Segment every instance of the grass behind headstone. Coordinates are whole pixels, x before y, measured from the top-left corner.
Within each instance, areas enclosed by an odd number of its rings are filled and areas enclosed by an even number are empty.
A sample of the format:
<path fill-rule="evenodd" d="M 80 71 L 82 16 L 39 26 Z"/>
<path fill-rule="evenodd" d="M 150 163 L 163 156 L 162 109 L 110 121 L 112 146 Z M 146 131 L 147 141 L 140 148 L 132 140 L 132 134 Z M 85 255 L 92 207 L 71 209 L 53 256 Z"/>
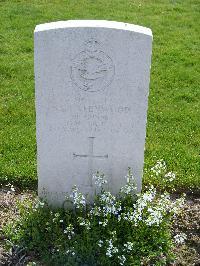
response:
<path fill-rule="evenodd" d="M 164 159 L 167 163 L 169 169 L 177 172 L 177 186 L 183 188 L 200 186 L 200 176 L 199 150 L 200 142 L 200 109 L 199 105 L 200 93 L 199 89 L 200 83 L 199 66 L 200 58 L 199 47 L 200 5 L 198 0 L 177 1 L 173 0 L 168 1 L 162 0 L 155 1 L 151 0 L 145 1 L 100 0 L 94 1 L 90 0 L 70 1 L 16 1 L 0 2 L 0 21 L 1 25 L 0 40 L 0 95 L 1 99 L 0 110 L 1 123 L 0 142 L 0 180 L 15 181 L 18 185 L 31 186 L 36 184 L 36 150 L 35 127 L 34 92 L 33 49 L 33 32 L 36 24 L 60 20 L 77 19 L 102 19 L 127 22 L 152 28 L 154 37 L 151 76 L 151 84 L 149 101 L 148 120 L 145 159 L 145 167 L 152 166 L 157 159 Z M 146 178 L 145 183 L 150 179 Z"/>

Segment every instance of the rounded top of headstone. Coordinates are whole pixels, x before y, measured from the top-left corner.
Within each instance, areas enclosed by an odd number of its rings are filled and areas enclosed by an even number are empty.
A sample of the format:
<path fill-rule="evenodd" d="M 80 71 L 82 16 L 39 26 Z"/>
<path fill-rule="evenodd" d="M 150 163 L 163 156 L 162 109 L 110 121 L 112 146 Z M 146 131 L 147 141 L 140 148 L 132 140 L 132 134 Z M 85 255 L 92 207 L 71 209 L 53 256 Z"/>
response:
<path fill-rule="evenodd" d="M 38 32 L 42 31 L 53 30 L 63 28 L 74 28 L 78 27 L 103 28 L 117 29 L 120 30 L 131 31 L 147 35 L 152 36 L 152 32 L 151 29 L 144 27 L 132 24 L 121 22 L 110 21 L 102 20 L 70 20 L 66 21 L 60 21 L 48 23 L 37 25 L 34 32 Z"/>

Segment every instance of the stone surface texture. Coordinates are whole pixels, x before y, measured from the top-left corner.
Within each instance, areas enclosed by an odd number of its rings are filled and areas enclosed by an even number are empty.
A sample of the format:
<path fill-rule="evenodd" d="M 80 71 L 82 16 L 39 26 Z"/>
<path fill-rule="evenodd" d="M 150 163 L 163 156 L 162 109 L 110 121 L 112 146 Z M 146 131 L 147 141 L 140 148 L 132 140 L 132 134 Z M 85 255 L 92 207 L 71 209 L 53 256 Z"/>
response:
<path fill-rule="evenodd" d="M 137 181 L 139 191 L 141 187 L 145 141 L 149 84 L 152 44 L 152 34 L 150 29 L 134 25 L 119 22 L 79 20 L 75 21 L 63 21 L 37 25 L 34 33 L 35 49 L 34 54 L 35 70 L 36 116 L 37 140 L 37 161 L 38 165 L 39 193 L 40 197 L 46 197 L 49 202 L 54 205 L 61 205 L 65 198 L 66 192 L 70 193 L 72 186 L 77 185 L 81 191 L 91 196 L 94 192 L 94 183 L 91 177 L 97 170 L 103 172 L 109 181 L 108 186 L 112 193 L 117 193 L 119 189 L 126 181 L 125 177 L 128 167 L 131 167 Z"/>

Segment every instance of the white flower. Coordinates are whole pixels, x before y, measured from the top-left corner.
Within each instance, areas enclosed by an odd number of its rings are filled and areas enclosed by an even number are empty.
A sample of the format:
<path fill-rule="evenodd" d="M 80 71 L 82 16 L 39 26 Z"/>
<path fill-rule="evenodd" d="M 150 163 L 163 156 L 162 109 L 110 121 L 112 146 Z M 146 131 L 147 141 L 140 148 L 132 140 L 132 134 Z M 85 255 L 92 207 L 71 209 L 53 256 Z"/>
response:
<path fill-rule="evenodd" d="M 145 193 L 140 195 L 140 196 L 136 202 L 133 206 L 135 210 L 134 209 L 133 213 L 128 214 L 127 219 L 130 221 L 134 221 L 136 227 L 139 221 L 142 221 L 143 217 L 143 216 L 144 211 L 148 206 L 154 199 L 156 195 L 156 191 L 154 187 L 152 186 L 149 191 L 145 192 Z"/>
<path fill-rule="evenodd" d="M 163 216 L 160 210 L 155 210 L 157 209 L 153 210 L 152 208 L 148 208 L 148 210 L 146 210 L 150 213 L 149 214 L 146 220 L 145 219 L 145 223 L 149 226 L 156 225 L 158 226 L 162 221 Z"/>
<path fill-rule="evenodd" d="M 186 196 L 182 195 L 184 196 L 180 198 L 173 202 L 172 201 L 170 205 L 171 211 L 171 213 L 174 213 L 174 215 L 179 214 L 181 211 L 183 206 L 184 206 L 185 199 L 184 197 Z"/>
<path fill-rule="evenodd" d="M 81 218 L 83 217 L 78 217 L 78 221 L 80 226 L 85 226 L 88 231 L 90 228 L 90 221 L 87 219 Z"/>
<path fill-rule="evenodd" d="M 72 190 L 72 194 L 71 192 L 70 196 L 73 200 L 73 202 L 76 207 L 77 208 L 81 208 L 85 206 L 86 204 L 86 200 L 83 194 L 79 192 L 77 187 L 75 185 Z"/>
<path fill-rule="evenodd" d="M 129 183 L 127 184 L 120 189 L 120 192 L 123 193 L 127 194 L 127 195 L 131 193 L 131 192 L 135 192 L 137 188 L 135 184 L 131 183 Z"/>
<path fill-rule="evenodd" d="M 12 184 L 10 189 L 12 189 L 10 190 L 14 192 L 15 190 L 14 186 Z"/>
<path fill-rule="evenodd" d="M 101 240 L 99 240 L 97 244 L 99 247 L 102 247 L 103 241 Z"/>
<path fill-rule="evenodd" d="M 127 184 L 120 189 L 121 194 L 122 193 L 129 194 L 132 192 L 135 192 L 137 189 L 137 187 L 135 183 L 135 180 L 132 173 L 132 172 L 130 168 L 128 169 L 128 173 L 125 177 L 125 178 L 127 182 Z"/>
<path fill-rule="evenodd" d="M 106 216 L 110 213 L 111 214 L 117 215 L 118 213 L 119 212 L 120 212 L 122 208 L 121 207 L 121 203 L 119 202 L 118 201 L 115 205 L 113 202 L 113 205 L 109 205 L 109 204 L 105 206 L 104 206 L 102 210 L 103 210 L 103 215 Z"/>
<path fill-rule="evenodd" d="M 115 196 L 113 195 L 109 192 L 104 192 L 100 197 L 100 201 L 103 206 L 102 208 L 102 212 L 103 216 L 107 216 L 108 214 L 112 214 L 117 215 L 119 211 L 120 212 L 122 208 L 121 206 L 121 202 L 119 201 L 115 202 L 116 200 Z"/>
<path fill-rule="evenodd" d="M 69 249 L 65 251 L 65 253 L 67 256 L 70 252 L 73 257 L 75 255 L 75 252 L 72 250 Z M 72 247 L 73 249 L 75 248 L 73 247 Z"/>
<path fill-rule="evenodd" d="M 122 217 L 123 216 L 119 214 L 117 217 L 118 218 L 118 222 L 120 222 Z"/>
<path fill-rule="evenodd" d="M 154 195 L 149 193 L 144 193 L 144 196 L 143 194 L 142 198 L 144 201 L 145 202 L 150 202 L 154 199 Z"/>
<path fill-rule="evenodd" d="M 96 206 L 93 206 L 95 207 L 91 209 L 90 212 L 90 216 L 94 215 L 95 216 L 100 216 L 101 214 L 101 208 Z"/>
<path fill-rule="evenodd" d="M 109 244 L 107 249 L 106 252 L 106 256 L 110 257 L 114 256 L 112 255 L 118 252 L 118 248 L 113 246 L 113 240 L 111 239 L 106 241 L 108 242 L 107 243 Z"/>
<path fill-rule="evenodd" d="M 107 225 L 108 221 L 108 219 L 106 219 L 102 222 L 103 221 L 99 221 L 99 225 L 102 225 L 104 227 Z"/>
<path fill-rule="evenodd" d="M 158 176 L 166 170 L 166 162 L 165 164 L 164 160 L 159 160 L 161 161 L 157 161 L 155 166 L 152 167 L 151 170 L 156 176 Z"/>
<path fill-rule="evenodd" d="M 105 178 L 104 180 L 104 174 L 100 174 L 98 171 L 95 176 L 94 174 L 93 177 L 93 178 L 95 182 L 95 185 L 98 187 L 103 187 L 101 186 L 107 183 L 107 181 Z"/>
<path fill-rule="evenodd" d="M 111 231 L 110 233 L 112 236 L 113 237 L 117 236 L 116 235 L 116 231 Z"/>
<path fill-rule="evenodd" d="M 132 172 L 132 170 L 129 166 L 128 168 L 128 172 L 126 176 L 125 177 L 127 181 L 127 183 L 133 182 L 134 184 L 135 180 Z"/>
<path fill-rule="evenodd" d="M 172 172 L 168 172 L 167 175 L 166 173 L 164 177 L 171 182 L 176 178 L 176 175 Z"/>
<path fill-rule="evenodd" d="M 127 250 L 128 251 L 132 251 L 133 250 L 133 246 L 134 246 L 132 242 L 128 242 L 124 244 L 124 245 Z"/>
<path fill-rule="evenodd" d="M 187 238 L 187 235 L 185 233 L 181 233 L 174 236 L 174 242 L 179 245 L 179 244 L 183 244 Z"/>
<path fill-rule="evenodd" d="M 105 193 L 101 194 L 100 199 L 101 203 L 104 204 L 113 205 L 115 201 L 115 196 L 113 195 L 109 192 L 103 192 Z"/>
<path fill-rule="evenodd" d="M 67 226 L 65 230 L 64 229 L 64 234 L 67 234 L 68 236 L 69 241 L 75 233 L 74 230 L 74 226 L 73 228 L 72 224 L 69 224 L 68 228 Z"/>
<path fill-rule="evenodd" d="M 126 257 L 123 255 L 119 256 L 118 257 L 120 265 L 124 265 L 125 261 L 126 261 Z"/>
<path fill-rule="evenodd" d="M 46 204 L 38 200 L 35 206 L 36 210 L 38 208 L 43 208 L 44 206 Z"/>

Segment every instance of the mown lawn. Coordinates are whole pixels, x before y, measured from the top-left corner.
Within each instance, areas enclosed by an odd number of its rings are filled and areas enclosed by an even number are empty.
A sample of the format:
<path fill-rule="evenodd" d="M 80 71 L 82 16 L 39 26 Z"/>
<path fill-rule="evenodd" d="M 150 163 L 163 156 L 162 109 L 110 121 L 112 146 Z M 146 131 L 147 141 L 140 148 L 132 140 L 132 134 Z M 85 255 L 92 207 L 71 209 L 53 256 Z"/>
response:
<path fill-rule="evenodd" d="M 36 150 L 35 127 L 34 92 L 33 51 L 33 32 L 36 24 L 60 20 L 77 19 L 103 19 L 127 22 L 152 28 L 154 37 L 148 117 L 147 134 L 145 158 L 145 168 L 153 165 L 157 159 L 164 159 L 168 165 L 168 169 L 177 172 L 176 186 L 180 188 L 195 188 L 200 187 L 200 85 L 200 4 L 199 0 L 109 0 L 94 0 L 42 1 L 16 1 L 0 1 L 0 97 L 1 101 L 0 108 L 0 182 L 14 181 L 18 186 L 30 187 L 36 184 Z M 146 177 L 145 183 L 149 183 L 149 177 Z"/>

